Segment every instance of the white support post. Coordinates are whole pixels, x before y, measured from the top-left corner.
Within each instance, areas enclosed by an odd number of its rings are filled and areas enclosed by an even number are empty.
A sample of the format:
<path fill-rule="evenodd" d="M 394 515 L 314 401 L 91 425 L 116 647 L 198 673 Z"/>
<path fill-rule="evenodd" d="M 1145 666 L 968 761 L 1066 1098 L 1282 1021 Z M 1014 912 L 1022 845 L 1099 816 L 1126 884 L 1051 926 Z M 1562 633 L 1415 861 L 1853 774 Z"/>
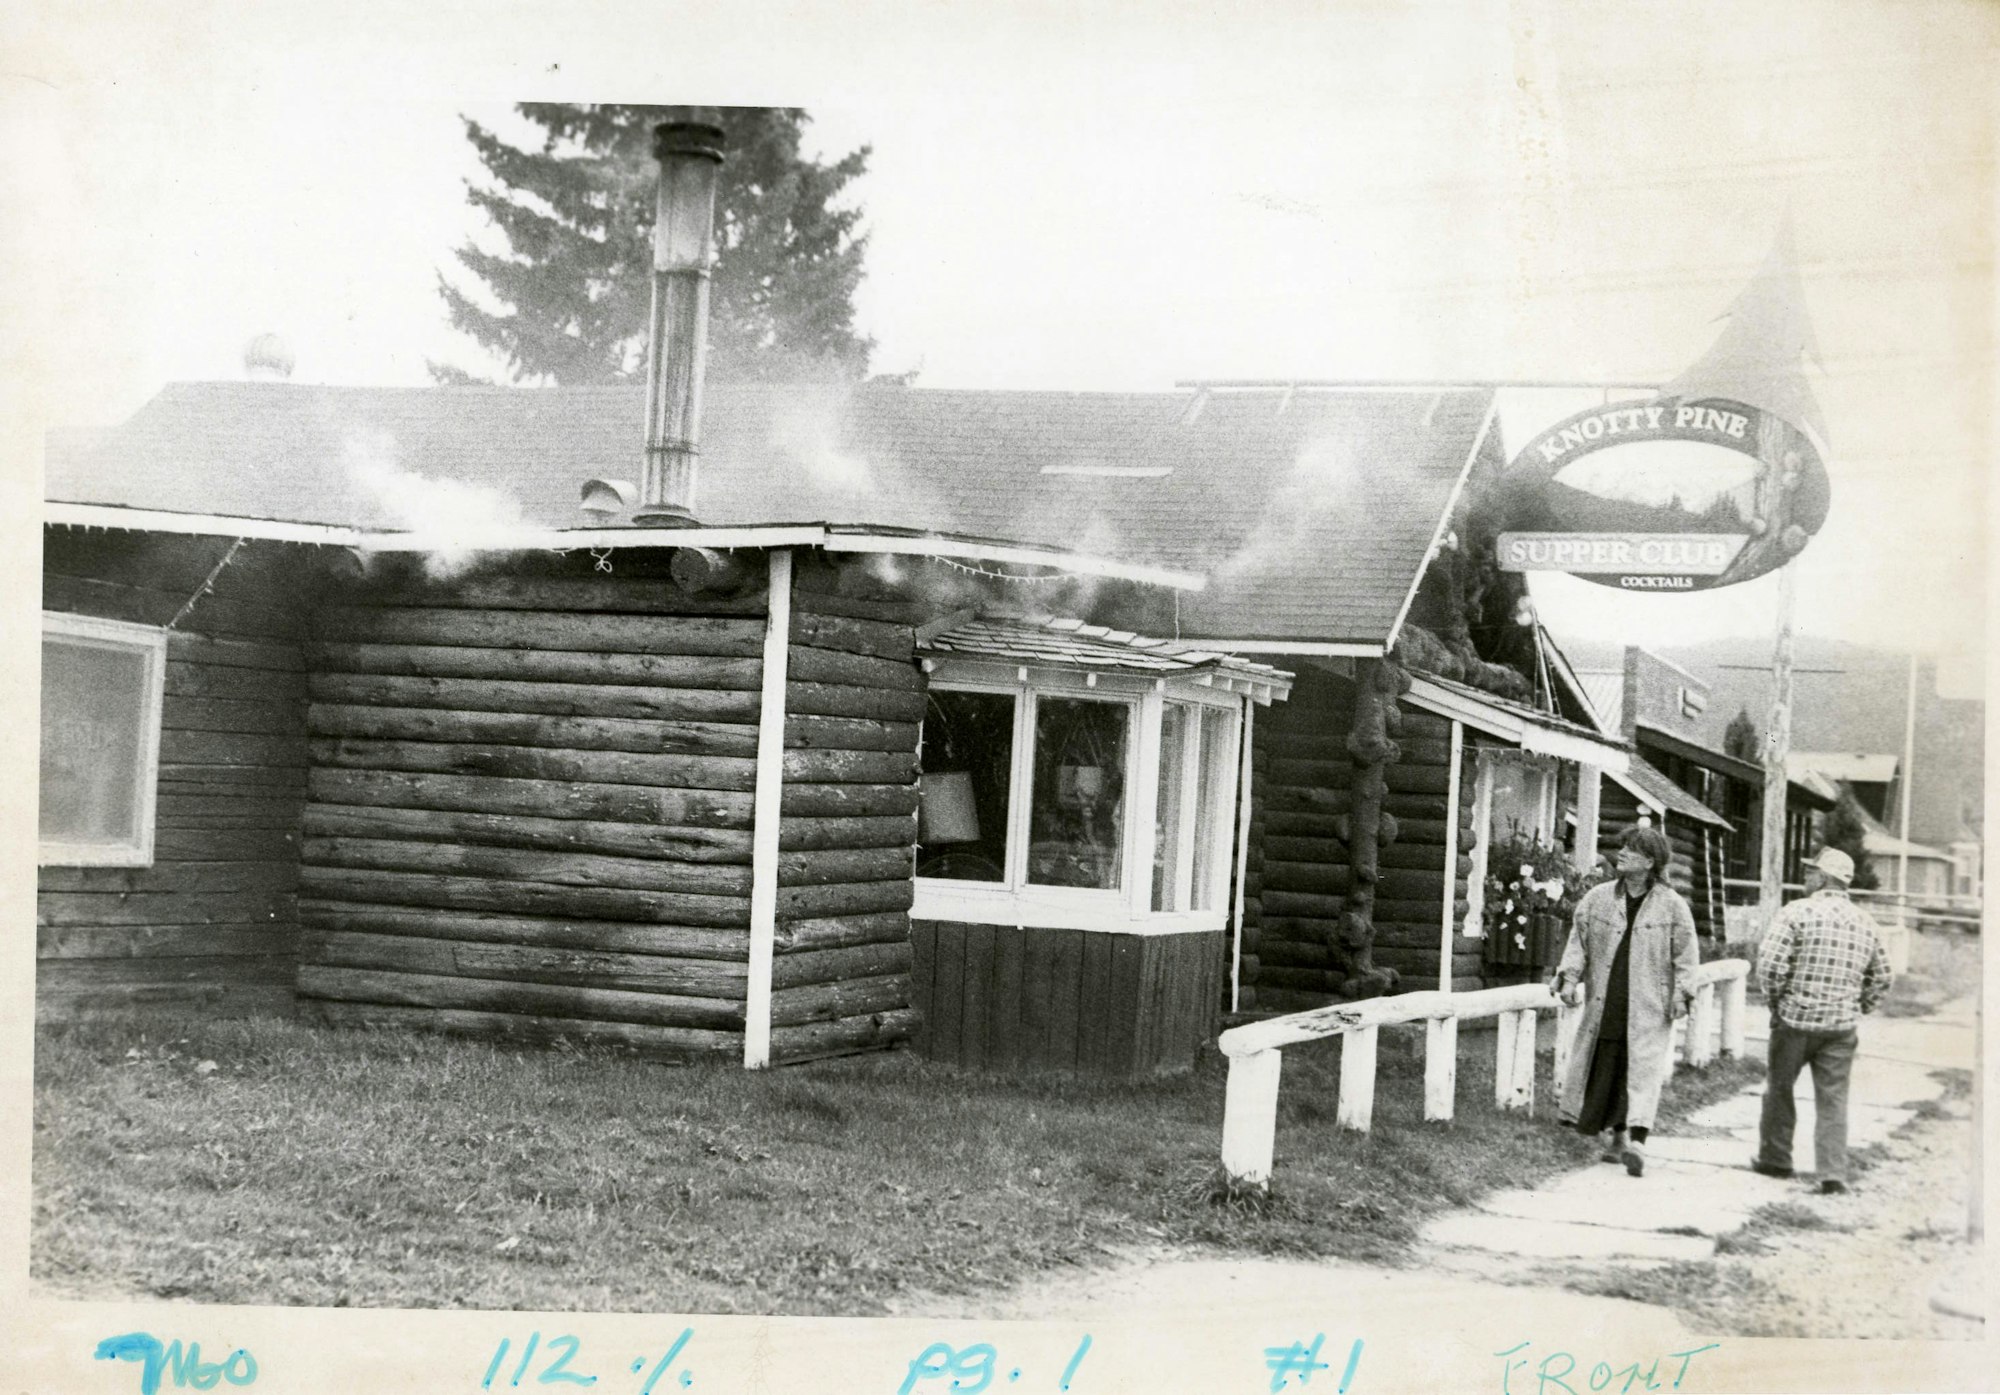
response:
<path fill-rule="evenodd" d="M 1494 1089 L 1496 1106 L 1504 1110 L 1532 1109 L 1534 1090 L 1535 1036 L 1535 1012 L 1530 1008 L 1498 1014 Z"/>
<path fill-rule="evenodd" d="M 1341 1127 L 1365 1133 L 1371 1128 L 1376 1074 L 1378 1027 L 1367 1026 L 1343 1034 L 1336 1122 Z"/>
<path fill-rule="evenodd" d="M 1747 1007 L 1747 977 L 1740 975 L 1726 981 L 1723 987 L 1720 1030 L 1720 1052 L 1727 1058 L 1738 1058 L 1743 1054 L 1745 1043 L 1745 1022 Z"/>
<path fill-rule="evenodd" d="M 1450 1121 L 1454 1118 L 1458 1027 L 1458 1019 L 1454 1016 L 1430 1019 L 1426 1022 L 1425 1095 L 1424 1118 L 1428 1121 Z"/>
<path fill-rule="evenodd" d="M 1599 767 L 1582 763 L 1578 768 L 1577 822 L 1573 864 L 1579 870 L 1587 874 L 1593 872 L 1597 864 L 1601 802 L 1602 771 Z"/>
<path fill-rule="evenodd" d="M 1713 1059 L 1717 996 L 1715 983 L 1704 983 L 1696 991 L 1687 1018 L 1687 1059 L 1689 1066 L 1704 1067 Z"/>
<path fill-rule="evenodd" d="M 1566 1081 L 1584 1016 L 1583 1006 L 1560 1005 L 1557 1010 L 1554 1046 L 1553 1075 L 1554 1086 L 1559 1096 Z"/>
<path fill-rule="evenodd" d="M 1235 844 L 1235 876 L 1231 914 L 1230 1011 L 1241 1011 L 1241 975 L 1242 939 L 1245 922 L 1247 865 L 1253 798 L 1252 777 L 1255 703 L 1247 700 L 1242 704 L 1241 746 L 1239 754 L 1239 784 L 1238 821 Z"/>
<path fill-rule="evenodd" d="M 1263 1188 L 1268 1184 L 1273 1166 L 1276 1118 L 1282 1051 L 1273 1049 L 1230 1058 L 1226 1089 L 1221 1163 L 1230 1180 Z"/>
<path fill-rule="evenodd" d="M 1667 1055 L 1663 1084 L 1670 1082 L 1687 1048 L 1687 1018 L 1684 1016 L 1673 1021 L 1670 1030 L 1670 1046 Z"/>
<path fill-rule="evenodd" d="M 1514 1056 L 1517 1046 L 1518 1034 L 1515 1029 L 1516 1012 L 1505 1012 L 1498 1015 L 1497 1025 L 1494 1088 L 1495 1107 L 1502 1109 L 1510 1108 L 1516 1074 Z"/>
<path fill-rule="evenodd" d="M 1461 788 L 1461 769 L 1463 761 L 1463 725 L 1454 719 L 1450 724 L 1449 763 L 1447 777 L 1446 824 L 1439 951 L 1439 992 L 1452 991 L 1456 893 Z"/>
<path fill-rule="evenodd" d="M 769 1066 L 786 695 L 791 603 L 792 553 L 778 548 L 769 553 L 768 620 L 762 658 L 762 682 L 753 803 L 753 834 L 750 900 L 750 938 L 746 988 L 743 1063 L 747 1070 Z"/>
<path fill-rule="evenodd" d="M 1513 1074 L 1507 1108 L 1532 1112 L 1535 1096 L 1538 1015 L 1532 1008 L 1513 1014 L 1511 1024 L 1503 1018 L 1502 1031 L 1513 1029 L 1515 1044 L 1511 1055 Z"/>

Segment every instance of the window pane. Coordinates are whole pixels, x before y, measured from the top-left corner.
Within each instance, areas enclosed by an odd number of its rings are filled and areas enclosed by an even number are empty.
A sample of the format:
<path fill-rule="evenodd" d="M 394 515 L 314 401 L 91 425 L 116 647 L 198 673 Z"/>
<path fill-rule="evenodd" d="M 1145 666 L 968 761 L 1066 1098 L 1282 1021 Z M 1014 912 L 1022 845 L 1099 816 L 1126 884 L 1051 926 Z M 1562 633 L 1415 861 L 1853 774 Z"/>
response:
<path fill-rule="evenodd" d="M 996 883 L 1005 881 L 1010 778 L 1012 769 L 1015 697 L 1004 694 L 934 691 L 929 696 L 922 732 L 918 876 Z"/>
<path fill-rule="evenodd" d="M 1224 893 L 1225 879 L 1217 874 L 1227 864 L 1226 856 L 1218 857 L 1223 830 L 1229 827 L 1234 812 L 1230 799 L 1237 754 L 1231 735 L 1231 712 L 1217 708 L 1203 708 L 1201 720 L 1200 786 L 1196 794 L 1193 860 L 1193 910 L 1216 909 Z"/>
<path fill-rule="evenodd" d="M 77 844 L 133 845 L 140 837 L 143 761 L 150 661 L 146 651 L 51 636 L 43 640 L 39 831 L 43 841 Z"/>
<path fill-rule="evenodd" d="M 1035 884 L 1115 889 L 1121 886 L 1126 745 L 1130 709 L 1124 704 L 1044 696 L 1037 705 L 1027 880 Z"/>
<path fill-rule="evenodd" d="M 1184 770 L 1188 742 L 1194 738 L 1194 710 L 1185 704 L 1168 703 L 1163 709 L 1151 908 L 1156 911 L 1185 910 L 1180 889 L 1181 835 L 1185 812 Z"/>
<path fill-rule="evenodd" d="M 1500 759 L 1492 763 L 1489 827 L 1492 838 L 1497 841 L 1516 833 L 1547 838 L 1550 832 L 1544 825 L 1546 770 L 1520 761 Z"/>

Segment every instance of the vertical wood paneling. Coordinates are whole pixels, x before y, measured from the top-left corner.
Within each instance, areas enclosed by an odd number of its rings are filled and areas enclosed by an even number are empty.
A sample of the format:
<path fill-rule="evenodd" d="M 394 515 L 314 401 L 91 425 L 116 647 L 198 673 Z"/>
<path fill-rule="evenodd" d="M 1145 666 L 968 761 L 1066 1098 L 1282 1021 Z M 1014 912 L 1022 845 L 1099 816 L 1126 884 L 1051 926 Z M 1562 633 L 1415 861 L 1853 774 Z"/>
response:
<path fill-rule="evenodd" d="M 939 924 L 936 928 L 931 1047 L 934 1059 L 951 1063 L 961 1063 L 961 1027 L 966 965 L 966 941 L 963 926 Z"/>
<path fill-rule="evenodd" d="M 934 986 L 936 970 L 937 927 L 932 922 L 912 921 L 911 926 L 912 952 L 911 1003 L 920 1013 L 913 1047 L 919 1054 L 929 1057 L 936 1055 L 933 1046 L 933 1021 L 935 1006 Z"/>
<path fill-rule="evenodd" d="M 993 1000 L 992 989 L 995 927 L 988 925 L 965 926 L 965 949 L 960 1014 L 961 1019 L 959 1057 L 962 1064 L 983 1068 L 988 1062 L 986 1026 Z"/>
<path fill-rule="evenodd" d="M 1022 989 L 1021 1011 L 1018 1020 L 1020 1034 L 1019 1059 L 1026 1064 L 1045 1064 L 1050 1056 L 1055 991 L 1054 976 L 1054 939 L 1057 932 L 1041 927 L 1025 927 L 1018 931 L 1023 944 Z"/>
<path fill-rule="evenodd" d="M 1048 1061 L 1051 1066 L 1062 1069 L 1072 1069 L 1081 1066 L 1084 1028 L 1082 1012 L 1085 936 L 1075 933 L 1050 930 L 1043 932 L 1049 939 L 1052 952 L 1050 969 L 1052 985 Z"/>
<path fill-rule="evenodd" d="M 926 1010 L 919 1048 L 931 1059 L 995 1071 L 1073 1070 L 1113 1078 L 1138 1078 L 1188 1069 L 1219 1026 L 1221 985 L 1226 981 L 1225 932 L 1148 936 L 1049 929 L 917 922 L 913 927 L 920 1001 Z"/>
<path fill-rule="evenodd" d="M 1019 1061 L 1025 948 L 1022 931 L 1012 927 L 999 927 L 995 931 L 987 1016 L 986 1055 L 989 1068 L 1002 1071 L 1014 1069 Z"/>
<path fill-rule="evenodd" d="M 1143 958 L 1140 937 L 1116 933 L 1105 937 L 1111 941 L 1111 963 L 1108 977 L 1109 991 L 1108 1015 L 1109 1021 L 1106 1048 L 1110 1071 L 1120 1075 L 1133 1073 L 1139 1066 L 1139 1035 L 1140 1015 L 1145 1006 L 1142 996 Z"/>

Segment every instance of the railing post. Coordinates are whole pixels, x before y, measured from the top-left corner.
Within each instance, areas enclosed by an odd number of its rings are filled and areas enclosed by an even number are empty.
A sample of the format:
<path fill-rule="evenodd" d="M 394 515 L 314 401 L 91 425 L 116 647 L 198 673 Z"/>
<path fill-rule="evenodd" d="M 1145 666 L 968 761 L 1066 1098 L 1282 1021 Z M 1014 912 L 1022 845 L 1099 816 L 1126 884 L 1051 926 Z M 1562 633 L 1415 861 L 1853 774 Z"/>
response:
<path fill-rule="evenodd" d="M 1368 1026 L 1343 1033 L 1336 1122 L 1339 1126 L 1366 1133 L 1371 1126 L 1376 1073 L 1378 1027 Z"/>
<path fill-rule="evenodd" d="M 1556 1021 L 1552 1078 L 1559 1098 L 1568 1075 L 1577 1037 L 1583 1021 L 1584 1011 L 1581 1005 L 1573 1007 L 1559 1002 Z"/>
<path fill-rule="evenodd" d="M 1495 1077 L 1495 1102 L 1497 1107 L 1508 1110 L 1532 1108 L 1534 1089 L 1535 1040 L 1535 1013 L 1532 1008 L 1499 1013 Z"/>
<path fill-rule="evenodd" d="M 1723 1056 L 1730 1058 L 1742 1056 L 1745 1040 L 1745 1019 L 1747 1007 L 1747 975 L 1738 974 L 1724 983 L 1721 1013 L 1721 1034 L 1720 1049 Z"/>
<path fill-rule="evenodd" d="M 1687 1017 L 1687 1061 L 1693 1067 L 1705 1067 L 1713 1059 L 1716 1003 L 1716 984 L 1706 981 L 1697 988 Z"/>
<path fill-rule="evenodd" d="M 1282 1052 L 1275 1049 L 1230 1058 L 1226 1089 L 1222 1152 L 1223 1167 L 1230 1180 L 1259 1187 L 1267 1186 L 1273 1167 L 1276 1117 Z"/>
<path fill-rule="evenodd" d="M 1532 1111 L 1534 1106 L 1537 1053 L 1538 1014 L 1533 1008 L 1516 1013 L 1513 1025 L 1516 1033 L 1516 1044 L 1513 1054 L 1514 1076 L 1511 1108 Z"/>
<path fill-rule="evenodd" d="M 1428 1121 L 1450 1121 L 1454 1118 L 1458 1023 L 1456 1015 L 1429 1019 L 1426 1023 L 1425 1097 L 1424 1118 Z"/>

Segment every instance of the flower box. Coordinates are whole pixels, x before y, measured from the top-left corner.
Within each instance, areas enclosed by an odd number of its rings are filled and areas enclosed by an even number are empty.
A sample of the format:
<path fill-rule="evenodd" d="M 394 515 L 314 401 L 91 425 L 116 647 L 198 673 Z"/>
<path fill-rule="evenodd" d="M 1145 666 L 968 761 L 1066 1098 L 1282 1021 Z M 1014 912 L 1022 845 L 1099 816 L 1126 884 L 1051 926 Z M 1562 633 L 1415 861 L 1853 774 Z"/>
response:
<path fill-rule="evenodd" d="M 1485 960 L 1496 966 L 1536 969 L 1551 968 L 1558 963 L 1565 947 L 1568 927 L 1565 917 L 1554 912 L 1538 911 L 1529 914 L 1527 925 L 1521 924 L 1519 916 L 1507 916 L 1504 923 L 1496 923 L 1489 928 L 1485 942 Z"/>

